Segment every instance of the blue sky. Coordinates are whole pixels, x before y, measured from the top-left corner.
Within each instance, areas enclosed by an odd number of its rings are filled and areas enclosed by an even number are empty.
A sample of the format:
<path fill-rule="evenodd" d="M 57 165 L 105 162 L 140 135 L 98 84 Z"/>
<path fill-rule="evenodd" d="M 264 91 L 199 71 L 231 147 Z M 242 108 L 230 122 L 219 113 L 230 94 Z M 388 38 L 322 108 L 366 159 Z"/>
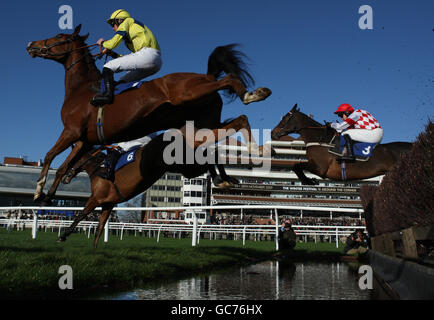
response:
<path fill-rule="evenodd" d="M 238 101 L 225 105 L 221 119 L 247 114 L 253 129 L 272 129 L 296 102 L 303 112 L 313 114 L 319 122 L 337 120 L 333 113 L 339 104 L 346 103 L 368 110 L 378 119 L 385 131 L 383 142 L 414 140 L 423 129 L 428 119 L 433 116 L 434 58 L 434 0 L 369 1 L 365 0 L 292 1 L 280 0 L 259 1 L 255 0 L 191 0 L 101 1 L 67 1 L 29 1 L 5 2 L 2 7 L 2 21 L 7 30 L 3 35 L 3 43 L 0 55 L 1 70 L 0 163 L 7 156 L 26 156 L 30 162 L 43 159 L 46 153 L 54 144 L 63 128 L 60 118 L 60 111 L 64 96 L 64 68 L 53 61 L 30 58 L 25 49 L 28 42 L 48 38 L 62 32 L 69 33 L 73 30 L 59 30 L 59 6 L 66 4 L 73 8 L 73 25 L 83 24 L 81 34 L 90 33 L 87 43 L 94 43 L 101 37 L 109 39 L 114 33 L 105 21 L 115 9 L 124 8 L 153 31 L 162 47 L 163 67 L 155 77 L 174 72 L 190 72 L 205 73 L 209 54 L 216 46 L 240 42 L 242 51 L 250 58 L 249 66 L 257 86 L 267 86 L 273 90 L 272 96 L 263 102 L 244 106 Z M 373 30 L 360 30 L 358 8 L 363 5 L 370 5 L 373 10 Z M 52 166 L 58 167 L 65 157 L 65 152 L 55 159 Z M 117 52 L 128 53 L 122 44 Z M 102 69 L 102 60 L 97 66 Z"/>

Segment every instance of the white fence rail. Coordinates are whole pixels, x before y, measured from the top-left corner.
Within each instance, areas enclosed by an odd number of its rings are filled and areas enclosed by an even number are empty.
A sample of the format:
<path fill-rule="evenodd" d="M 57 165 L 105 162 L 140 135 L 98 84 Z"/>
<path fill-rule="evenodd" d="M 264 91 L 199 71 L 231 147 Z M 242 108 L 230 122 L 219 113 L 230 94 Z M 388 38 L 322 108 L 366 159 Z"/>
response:
<path fill-rule="evenodd" d="M 169 232 L 178 233 L 180 237 L 182 232 L 192 233 L 192 246 L 195 246 L 200 240 L 200 234 L 208 234 L 210 238 L 216 239 L 219 233 L 233 234 L 235 240 L 241 234 L 244 246 L 247 234 L 254 235 L 255 241 L 258 236 L 274 236 L 277 250 L 279 249 L 278 240 L 278 236 L 279 224 L 271 225 L 214 225 L 198 224 L 195 218 L 193 224 L 154 224 L 114 222 L 107 221 L 104 234 L 104 242 L 108 241 L 109 230 L 120 230 L 120 236 L 122 240 L 125 230 L 133 230 L 135 233 L 140 232 L 157 232 L 157 242 L 159 241 L 161 232 Z M 68 220 L 48 220 L 38 219 L 38 210 L 77 211 L 84 209 L 80 207 L 0 207 L 0 211 L 21 210 L 31 210 L 33 213 L 33 220 L 11 219 L 1 219 L 0 224 L 3 224 L 7 229 L 14 228 L 21 229 L 28 228 L 32 228 L 32 239 L 36 238 L 38 229 L 42 228 L 46 230 L 50 228 L 57 228 L 60 236 L 61 230 L 68 227 L 73 221 Z M 117 207 L 112 210 L 125 211 L 164 211 L 183 210 L 200 211 L 206 209 L 254 209 L 273 210 L 275 214 L 275 221 L 278 221 L 278 209 L 307 210 L 333 212 L 356 212 L 360 214 L 364 211 L 360 209 L 316 207 L 285 206 L 248 205 L 240 206 L 233 206 L 212 206 L 190 207 Z M 365 227 L 355 226 L 317 226 L 293 225 L 296 234 L 300 236 L 314 236 L 316 242 L 317 236 L 328 236 L 330 241 L 332 236 L 335 236 L 336 246 L 338 248 L 339 240 L 342 236 L 347 236 L 357 229 L 365 229 Z M 95 231 L 99 222 L 83 221 L 76 227 L 86 231 L 90 238 L 91 230 Z M 99 207 L 94 210 L 100 210 Z"/>

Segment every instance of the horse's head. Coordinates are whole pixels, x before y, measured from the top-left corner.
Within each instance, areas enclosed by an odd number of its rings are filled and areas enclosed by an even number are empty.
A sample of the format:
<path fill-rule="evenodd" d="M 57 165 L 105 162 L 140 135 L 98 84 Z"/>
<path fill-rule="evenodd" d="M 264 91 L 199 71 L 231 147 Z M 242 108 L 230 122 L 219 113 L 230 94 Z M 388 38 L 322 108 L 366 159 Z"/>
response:
<path fill-rule="evenodd" d="M 282 118 L 278 125 L 272 130 L 271 136 L 273 140 L 277 140 L 281 137 L 293 133 L 299 133 L 299 130 L 310 126 L 313 127 L 319 127 L 322 125 L 309 116 L 303 113 L 297 108 L 297 104 L 295 104 L 293 108 L 284 116 Z"/>
<path fill-rule="evenodd" d="M 43 40 L 35 41 L 28 43 L 27 49 L 26 49 L 30 56 L 34 58 L 37 57 L 41 57 L 45 59 L 49 59 L 57 61 L 63 63 L 74 50 L 76 48 L 83 44 L 86 39 L 87 39 L 88 35 L 84 36 L 80 36 L 79 33 L 82 25 L 78 25 L 72 34 L 65 34 L 61 33 L 51 38 Z"/>
<path fill-rule="evenodd" d="M 67 184 L 78 174 L 83 171 L 86 171 L 90 177 L 100 168 L 101 162 L 105 159 L 106 155 L 102 152 L 102 148 L 95 148 L 90 151 L 84 154 L 76 163 L 72 168 L 68 170 L 68 171 L 62 179 L 62 183 Z"/>
<path fill-rule="evenodd" d="M 273 140 L 278 140 L 280 137 L 288 135 L 290 133 L 296 132 L 296 128 L 292 122 L 290 121 L 298 110 L 297 108 L 297 104 L 295 104 L 293 108 L 285 115 L 281 118 L 281 120 L 277 126 L 272 130 L 271 136 Z"/>

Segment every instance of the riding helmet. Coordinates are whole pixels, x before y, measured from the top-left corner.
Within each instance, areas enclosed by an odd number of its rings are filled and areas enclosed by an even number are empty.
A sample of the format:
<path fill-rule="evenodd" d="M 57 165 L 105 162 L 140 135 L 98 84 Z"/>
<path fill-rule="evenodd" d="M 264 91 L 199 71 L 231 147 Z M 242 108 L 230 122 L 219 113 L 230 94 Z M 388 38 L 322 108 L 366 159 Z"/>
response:
<path fill-rule="evenodd" d="M 125 19 L 131 17 L 129 13 L 125 10 L 123 9 L 119 9 L 115 11 L 114 11 L 110 17 L 107 21 L 107 23 L 112 24 L 115 19 Z"/>
<path fill-rule="evenodd" d="M 349 104 L 341 104 L 338 108 L 334 113 L 337 114 L 341 113 L 350 114 L 353 112 L 354 112 L 354 108 Z"/>

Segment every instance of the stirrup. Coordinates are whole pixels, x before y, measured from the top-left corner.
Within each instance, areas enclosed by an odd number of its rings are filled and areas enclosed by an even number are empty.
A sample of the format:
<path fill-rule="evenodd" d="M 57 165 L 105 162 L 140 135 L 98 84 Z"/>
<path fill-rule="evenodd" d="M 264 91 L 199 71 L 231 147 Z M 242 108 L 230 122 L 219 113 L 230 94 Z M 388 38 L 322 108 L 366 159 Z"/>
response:
<path fill-rule="evenodd" d="M 98 107 L 106 104 L 110 104 L 113 103 L 114 98 L 109 95 L 105 94 L 96 94 L 92 99 L 90 103 L 94 106 Z"/>
<path fill-rule="evenodd" d="M 347 151 L 343 153 L 345 154 L 342 154 L 339 158 L 340 161 L 356 161 L 356 156 L 355 158 L 354 154 L 348 154 L 348 149 L 345 150 Z M 350 148 L 347 146 L 346 146 L 346 148 Z"/>
<path fill-rule="evenodd" d="M 112 181 L 112 177 L 110 173 L 110 168 L 109 168 L 103 167 L 105 168 L 101 168 L 104 170 L 99 170 L 97 174 L 100 177 L 104 179 Z"/>
<path fill-rule="evenodd" d="M 344 155 L 338 158 L 340 159 L 338 160 L 343 161 L 347 161 L 352 162 L 356 161 L 356 160 L 355 156 L 351 156 L 353 157 L 346 155 Z"/>

